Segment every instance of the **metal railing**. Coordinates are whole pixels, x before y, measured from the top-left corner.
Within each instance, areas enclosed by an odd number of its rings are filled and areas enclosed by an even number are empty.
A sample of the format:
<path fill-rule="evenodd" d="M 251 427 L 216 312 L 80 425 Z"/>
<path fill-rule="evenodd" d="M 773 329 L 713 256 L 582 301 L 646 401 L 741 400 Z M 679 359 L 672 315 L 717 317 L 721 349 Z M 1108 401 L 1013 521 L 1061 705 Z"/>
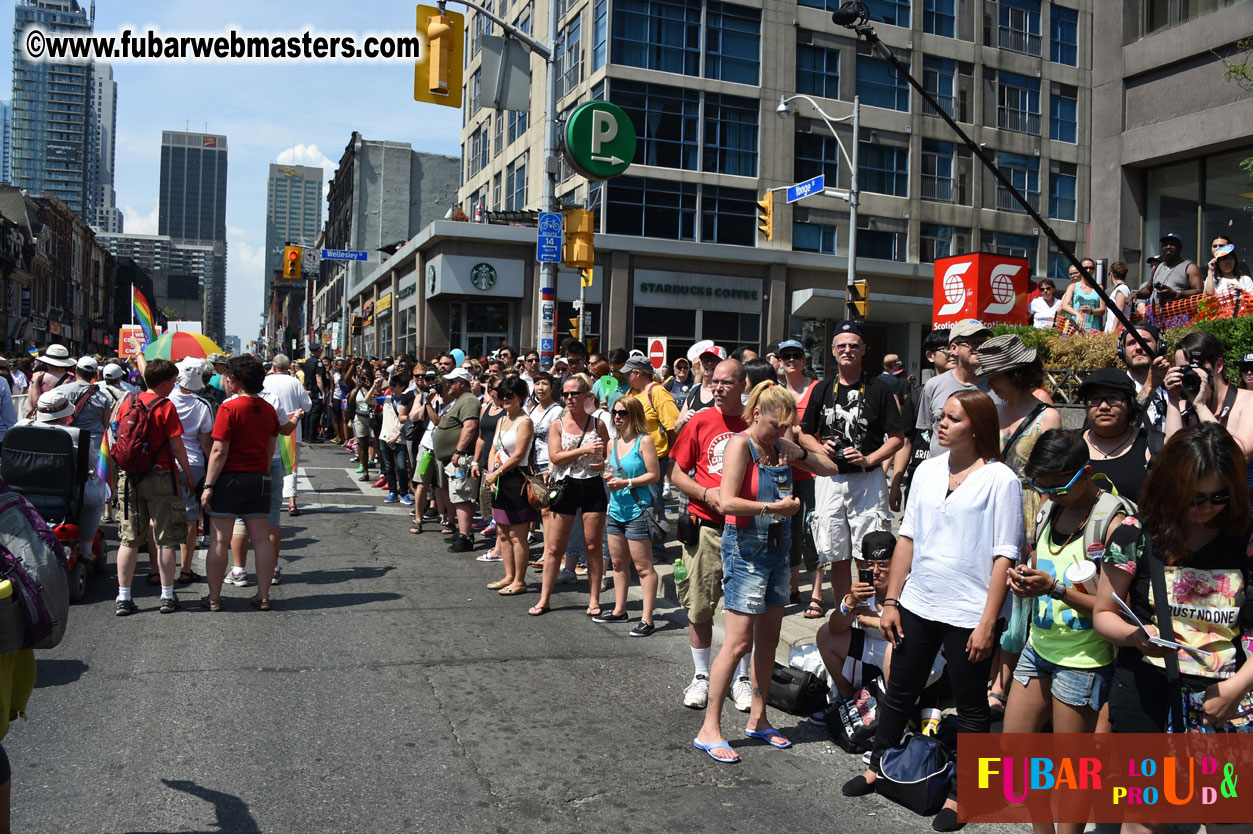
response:
<path fill-rule="evenodd" d="M 997 188 L 995 198 L 996 210 L 1018 213 L 1025 213 L 1022 208 L 1009 192 L 1001 188 Z M 1023 190 L 1023 195 L 1032 208 L 1038 210 L 1040 192 Z"/>
<path fill-rule="evenodd" d="M 1011 108 L 998 106 L 997 115 L 997 128 L 1036 136 L 1040 135 L 1040 114 Z"/>
<path fill-rule="evenodd" d="M 952 202 L 953 183 L 951 178 L 923 175 L 921 185 L 921 199 L 943 202 Z"/>
<path fill-rule="evenodd" d="M 1021 30 L 1000 25 L 998 33 L 998 44 L 1000 48 L 1036 56 L 1041 55 L 1041 36 Z"/>
<path fill-rule="evenodd" d="M 941 94 L 932 92 L 937 102 L 946 114 L 953 118 L 954 115 L 954 96 Z M 924 98 L 922 111 L 924 115 L 935 116 L 939 115 L 936 109 Z"/>

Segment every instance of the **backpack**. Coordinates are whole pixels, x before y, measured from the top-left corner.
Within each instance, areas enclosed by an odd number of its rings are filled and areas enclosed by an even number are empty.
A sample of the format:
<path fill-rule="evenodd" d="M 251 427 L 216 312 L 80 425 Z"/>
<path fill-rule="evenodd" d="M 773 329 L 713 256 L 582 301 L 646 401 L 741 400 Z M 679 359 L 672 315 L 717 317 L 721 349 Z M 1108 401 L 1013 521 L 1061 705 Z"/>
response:
<path fill-rule="evenodd" d="M 118 419 L 116 439 L 110 446 L 110 454 L 119 469 L 130 475 L 144 475 L 153 468 L 160 452 L 168 443 L 168 436 L 155 448 L 151 447 L 148 440 L 153 422 L 153 410 L 167 397 L 159 397 L 149 404 L 145 404 L 138 393 L 132 393 L 127 398 Z"/>
<path fill-rule="evenodd" d="M 48 649 L 60 644 L 67 625 L 69 606 L 68 561 L 62 545 L 28 500 L 5 485 L 0 490 L 0 576 L 12 583 L 12 595 L 0 599 L 0 654 L 25 648 Z"/>
<path fill-rule="evenodd" d="M 1121 513 L 1131 517 L 1138 512 L 1136 505 L 1128 499 L 1102 489 L 1095 504 L 1089 514 L 1083 530 L 1083 537 L 1085 553 L 1094 545 L 1099 544 L 1103 547 L 1107 541 L 1113 518 Z M 1038 511 L 1036 519 L 1036 529 L 1042 531 L 1044 523 L 1057 506 L 1052 502 L 1046 500 Z"/>

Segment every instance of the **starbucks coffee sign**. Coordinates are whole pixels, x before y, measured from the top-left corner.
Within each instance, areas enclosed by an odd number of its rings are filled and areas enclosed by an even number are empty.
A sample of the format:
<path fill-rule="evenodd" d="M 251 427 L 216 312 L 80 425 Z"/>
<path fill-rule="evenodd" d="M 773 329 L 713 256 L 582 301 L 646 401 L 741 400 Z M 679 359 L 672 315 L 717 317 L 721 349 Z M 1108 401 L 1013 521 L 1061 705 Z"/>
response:
<path fill-rule="evenodd" d="M 426 264 L 426 293 L 428 298 L 444 295 L 468 295 L 480 298 L 522 298 L 528 262 L 522 260 L 494 259 L 456 255 L 437 255 Z"/>

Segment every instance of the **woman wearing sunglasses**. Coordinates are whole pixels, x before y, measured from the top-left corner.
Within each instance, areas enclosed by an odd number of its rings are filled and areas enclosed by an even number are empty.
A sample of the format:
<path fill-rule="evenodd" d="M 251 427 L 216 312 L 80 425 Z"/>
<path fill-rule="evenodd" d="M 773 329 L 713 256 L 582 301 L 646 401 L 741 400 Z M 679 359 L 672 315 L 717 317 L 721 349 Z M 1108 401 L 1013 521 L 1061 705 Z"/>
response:
<path fill-rule="evenodd" d="M 1031 600 L 1031 625 L 1027 644 L 1018 659 L 1005 712 L 1004 733 L 1039 733 L 1050 719 L 1054 733 L 1094 733 L 1112 679 L 1115 648 L 1093 629 L 1092 617 L 1100 555 L 1128 512 L 1116 497 L 1102 502 L 1099 524 L 1089 525 L 1103 492 L 1092 477 L 1086 442 L 1075 434 L 1056 429 L 1041 434 L 1024 467 L 1031 488 L 1046 499 L 1036 533 L 1034 565 L 1023 564 L 1009 571 L 1010 591 L 1020 598 Z M 1058 834 L 1081 834 L 1084 825 L 1067 823 L 1058 825 Z M 1032 823 L 1036 834 L 1053 834 L 1053 824 L 1043 821 Z M 1088 530 L 1094 528 L 1093 542 L 1088 540 Z M 1111 511 L 1110 501 L 1120 509 Z"/>
<path fill-rule="evenodd" d="M 537 517 L 524 495 L 525 480 L 520 469 L 529 458 L 534 434 L 533 424 L 523 408 L 528 389 L 524 381 L 514 375 L 501 381 L 494 393 L 503 410 L 503 416 L 497 421 L 487 457 L 487 469 L 482 479 L 491 496 L 491 517 L 496 527 L 497 545 L 496 549 L 504 564 L 505 577 L 486 586 L 505 597 L 527 592 L 526 575 L 529 552 L 526 532 Z"/>
<path fill-rule="evenodd" d="M 1160 733 L 1170 729 L 1184 731 L 1175 720 L 1227 729 L 1253 686 L 1253 663 L 1241 663 L 1241 631 L 1249 629 L 1248 584 L 1253 578 L 1253 561 L 1249 556 L 1248 487 L 1245 478 L 1245 456 L 1239 443 L 1219 424 L 1204 423 L 1183 429 L 1171 437 L 1158 455 L 1142 492 L 1138 514 L 1117 528 L 1105 555 L 1094 615 L 1095 630 L 1118 648 L 1109 703 L 1113 732 Z M 1176 650 L 1150 642 L 1162 629 L 1151 592 L 1154 585 L 1165 588 L 1174 641 L 1189 648 Z M 1113 594 L 1125 600 L 1146 629 L 1141 629 L 1121 616 Z M 1171 716 L 1177 703 L 1189 703 L 1191 716 Z"/>
<path fill-rule="evenodd" d="M 1088 427 L 1082 435 L 1087 444 L 1092 473 L 1104 476 L 1119 495 L 1134 501 L 1140 493 L 1147 476 L 1150 457 L 1147 434 L 1141 424 L 1141 403 L 1137 400 L 1135 385 L 1125 372 L 1111 368 L 1094 370 L 1078 388 L 1078 400 L 1086 407 Z"/>
<path fill-rule="evenodd" d="M 616 440 L 612 441 L 609 463 L 605 471 L 607 485 L 610 491 L 606 530 L 614 584 L 614 606 L 612 612 L 592 617 L 595 622 L 627 622 L 626 608 L 631 562 L 635 565 L 640 581 L 643 599 L 640 622 L 628 633 L 635 637 L 649 636 L 655 630 L 653 614 L 658 588 L 658 578 L 652 563 L 650 530 L 644 514 L 651 503 L 647 487 L 660 479 L 660 465 L 655 446 L 648 433 L 644 410 L 638 398 L 624 397 L 617 400 L 610 411 L 617 431 Z"/>

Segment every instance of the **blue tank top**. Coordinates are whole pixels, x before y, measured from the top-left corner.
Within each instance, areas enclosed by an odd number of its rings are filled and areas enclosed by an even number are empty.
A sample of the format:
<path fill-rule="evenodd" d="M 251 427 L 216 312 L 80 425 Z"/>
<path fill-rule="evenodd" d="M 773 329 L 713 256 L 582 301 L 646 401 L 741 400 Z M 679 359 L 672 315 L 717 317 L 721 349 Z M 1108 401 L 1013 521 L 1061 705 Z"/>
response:
<path fill-rule="evenodd" d="M 648 487 L 637 487 L 633 489 L 624 488 L 610 492 L 608 513 L 613 519 L 620 522 L 627 522 L 639 517 L 643 511 L 642 506 L 648 499 Z M 625 480 L 642 476 L 648 471 L 639 449 L 642 438 L 638 436 L 628 455 L 619 458 L 617 450 L 617 440 L 614 441 L 610 460 L 619 478 Z"/>
<path fill-rule="evenodd" d="M 1072 306 L 1077 312 L 1081 306 L 1089 306 L 1094 309 L 1100 304 L 1100 300 L 1095 290 L 1085 291 L 1081 282 L 1075 289 L 1072 299 Z M 1086 315 L 1081 315 L 1081 325 L 1088 330 L 1097 327 L 1100 322 L 1096 314 L 1091 313 Z"/>

